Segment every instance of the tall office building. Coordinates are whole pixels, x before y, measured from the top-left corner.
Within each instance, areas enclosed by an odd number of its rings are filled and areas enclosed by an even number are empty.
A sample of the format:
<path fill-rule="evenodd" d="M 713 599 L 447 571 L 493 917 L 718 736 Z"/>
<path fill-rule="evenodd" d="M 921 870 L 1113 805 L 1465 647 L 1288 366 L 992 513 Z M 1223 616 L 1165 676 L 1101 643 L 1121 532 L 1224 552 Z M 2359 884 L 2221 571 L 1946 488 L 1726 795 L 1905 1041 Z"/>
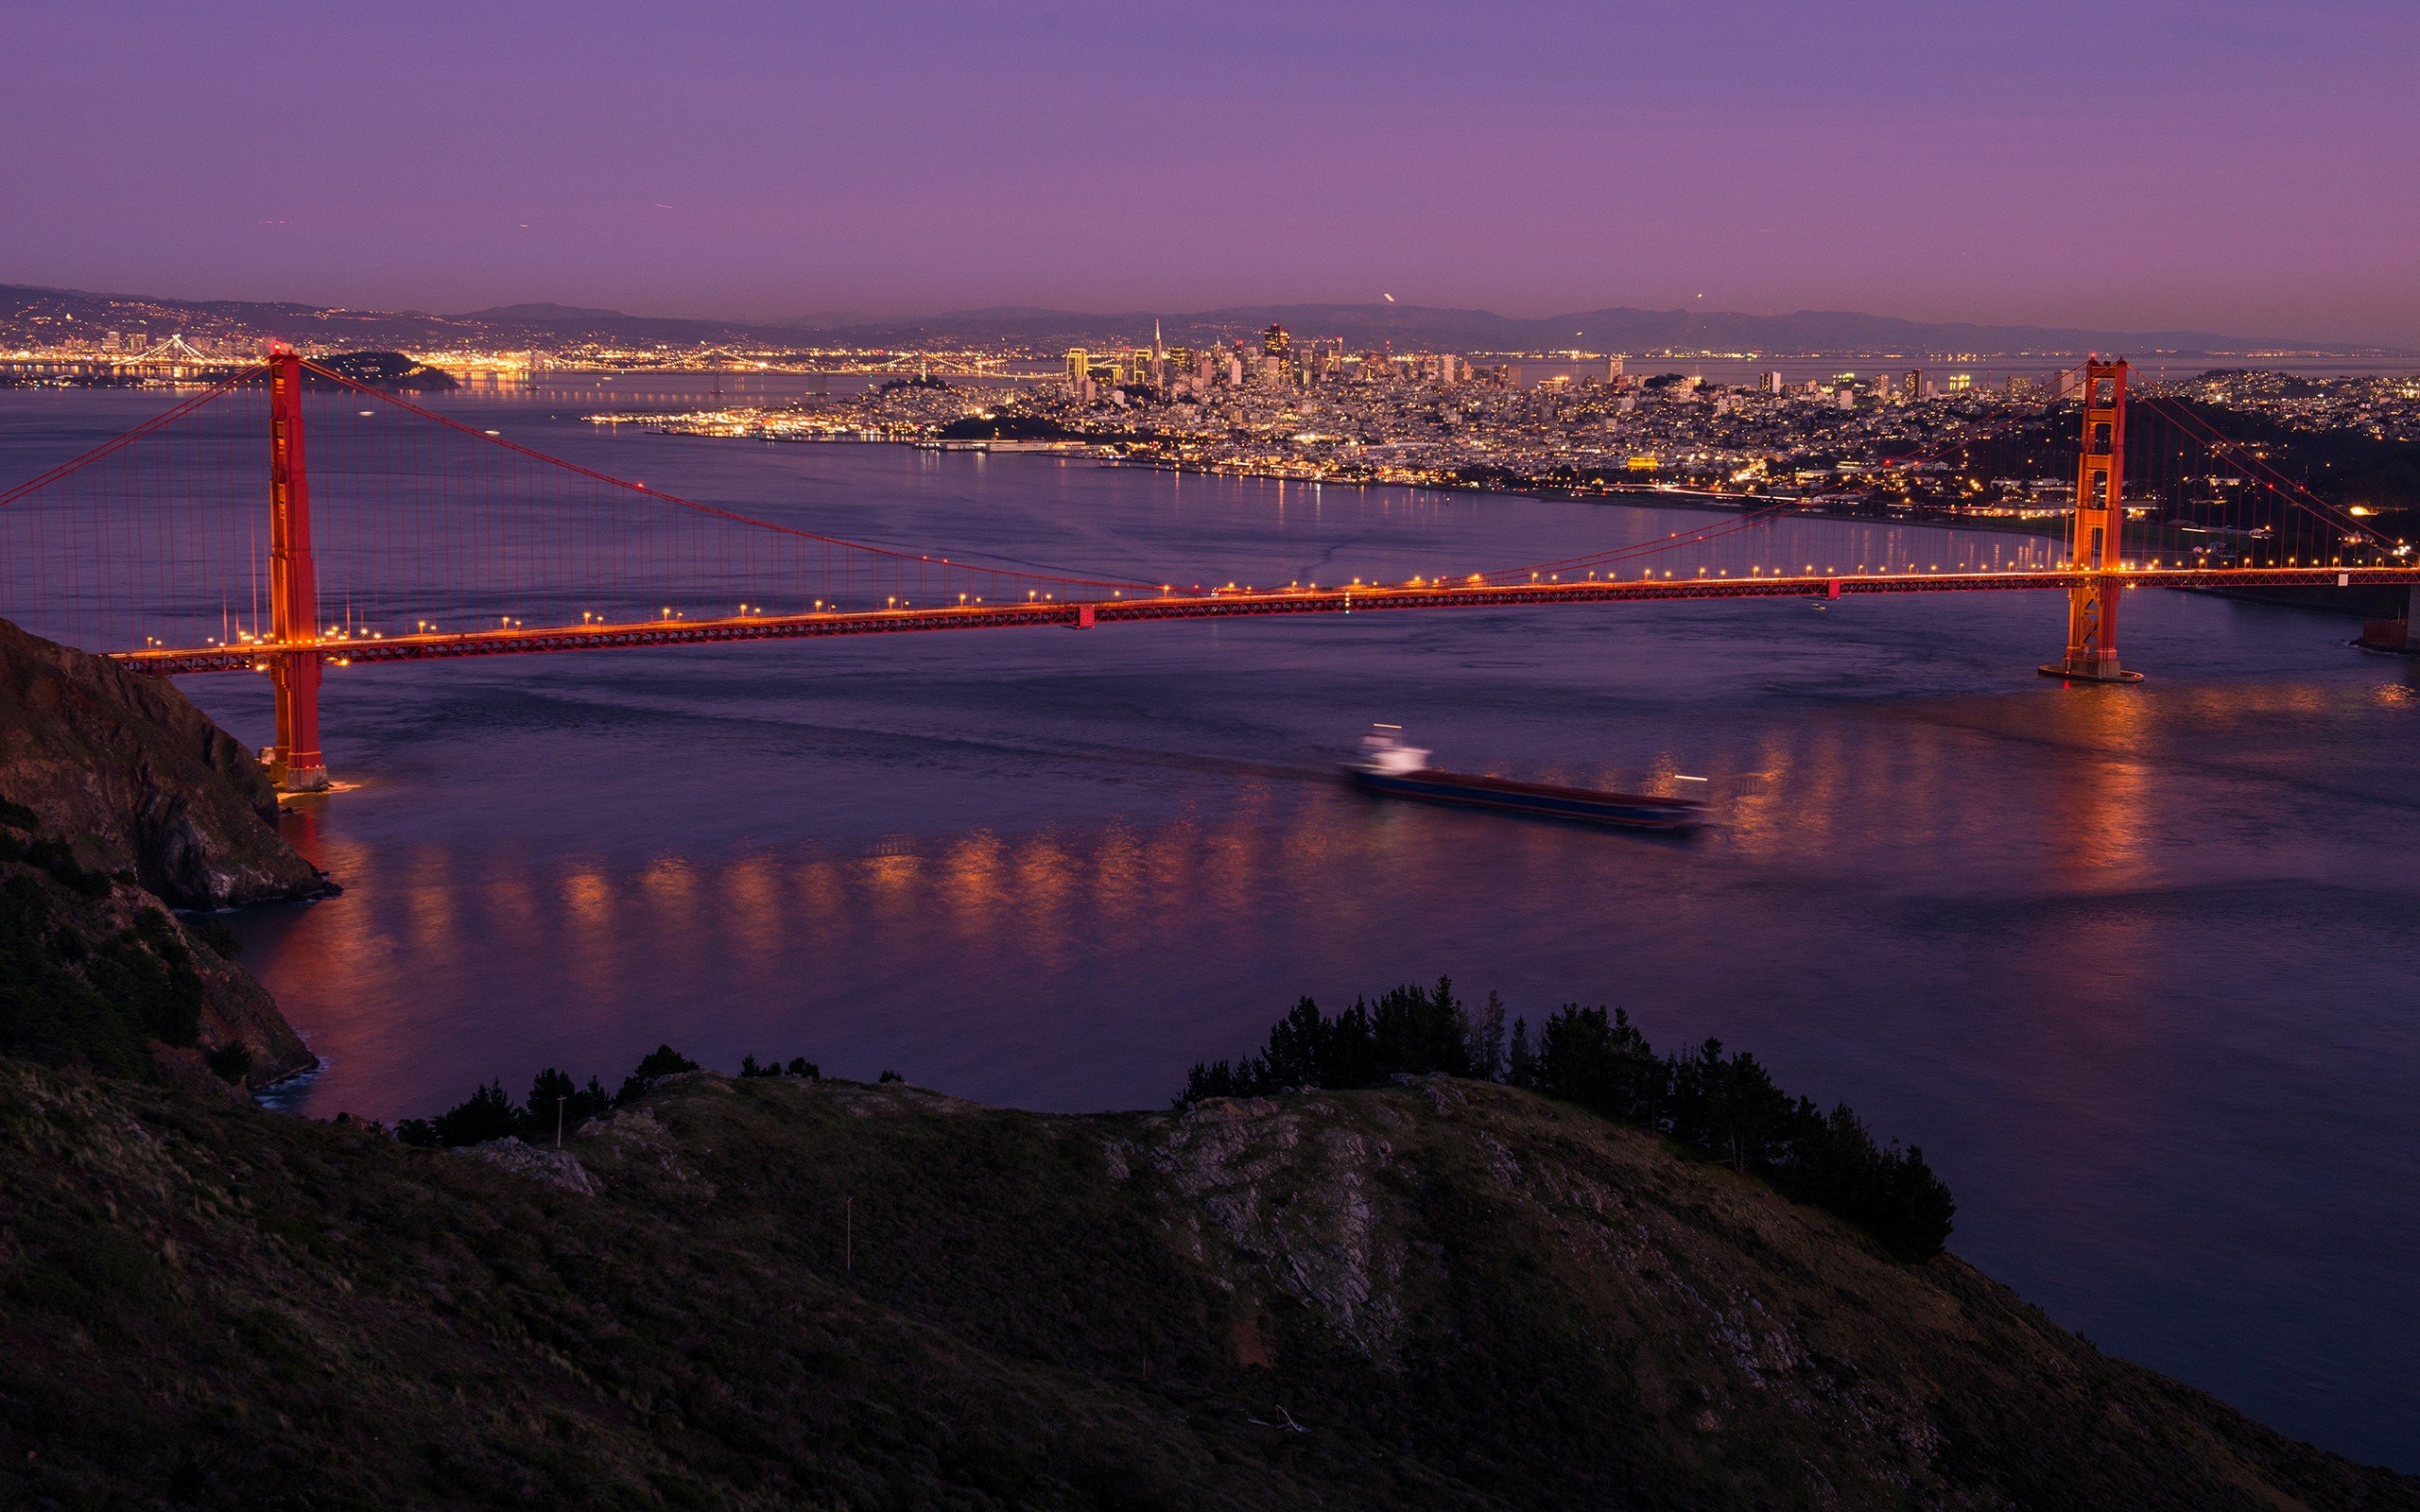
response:
<path fill-rule="evenodd" d="M 1624 357 L 1616 354 L 1607 357 L 1603 379 L 1609 387 L 1618 387 L 1625 377 Z"/>
<path fill-rule="evenodd" d="M 1090 354 L 1086 349 L 1070 349 L 1066 355 L 1065 368 L 1065 376 L 1071 387 L 1080 390 L 1090 375 Z"/>
<path fill-rule="evenodd" d="M 1290 336 L 1286 327 L 1273 323 L 1262 333 L 1262 350 L 1265 356 L 1285 359 L 1290 355 Z"/>
<path fill-rule="evenodd" d="M 1904 398 L 1910 401 L 1923 397 L 1925 391 L 1922 369 L 1910 369 L 1904 376 L 1901 392 Z"/>
<path fill-rule="evenodd" d="M 1772 395 L 1781 394 L 1785 387 L 1785 381 L 1783 376 L 1778 370 L 1763 372 L 1760 376 L 1760 387 L 1763 392 Z"/>

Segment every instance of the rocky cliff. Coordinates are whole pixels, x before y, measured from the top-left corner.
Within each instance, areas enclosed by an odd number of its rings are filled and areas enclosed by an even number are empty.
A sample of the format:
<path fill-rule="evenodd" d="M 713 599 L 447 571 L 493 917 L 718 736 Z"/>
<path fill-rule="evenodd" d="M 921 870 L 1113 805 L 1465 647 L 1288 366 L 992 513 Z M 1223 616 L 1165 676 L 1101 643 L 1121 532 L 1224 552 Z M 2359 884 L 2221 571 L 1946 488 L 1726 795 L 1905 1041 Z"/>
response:
<path fill-rule="evenodd" d="M 247 752 L 168 685 L 0 624 L 0 1052 L 85 1063 L 120 1074 L 162 1074 L 204 1084 L 265 1084 L 311 1066 L 313 1057 L 262 987 L 231 958 L 234 941 L 222 926 L 180 919 L 167 905 L 205 907 L 327 892 L 329 883 L 278 835 L 274 794 Z"/>
<path fill-rule="evenodd" d="M 2099 1352 L 1952 1256 L 1903 1265 L 1842 1224 L 1583 1111 L 1511 1089 L 1432 1077 L 1387 1091 L 1210 1102 L 1180 1113 L 1054 1117 L 989 1109 L 909 1088 L 689 1074 L 575 1131 L 564 1150 L 415 1151 L 360 1125 L 314 1125 L 161 1089 L 0 1065 L 0 1502 L 70 1505 L 384 1505 L 1226 1508 L 2420 1508 L 2420 1483 L 2296 1445 L 2198 1393 Z"/>
<path fill-rule="evenodd" d="M 34 811 L 45 832 L 67 839 L 82 864 L 105 873 L 129 872 L 141 886 L 178 907 L 204 909 L 326 892 L 328 881 L 281 838 L 276 828 L 276 795 L 251 751 L 199 712 L 171 683 L 37 637 L 0 620 L 0 796 Z"/>

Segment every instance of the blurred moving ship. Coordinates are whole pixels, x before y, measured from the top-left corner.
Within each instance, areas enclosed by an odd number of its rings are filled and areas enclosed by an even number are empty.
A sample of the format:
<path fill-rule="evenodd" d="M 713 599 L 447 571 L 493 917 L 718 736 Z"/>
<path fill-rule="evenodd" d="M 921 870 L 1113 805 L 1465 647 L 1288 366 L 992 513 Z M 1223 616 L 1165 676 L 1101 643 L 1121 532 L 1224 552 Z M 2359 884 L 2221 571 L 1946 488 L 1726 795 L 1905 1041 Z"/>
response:
<path fill-rule="evenodd" d="M 1703 821 L 1705 807 L 1698 800 L 1583 789 L 1436 770 L 1427 766 L 1428 751 L 1404 742 L 1399 726 L 1378 725 L 1363 737 L 1361 758 L 1341 767 L 1345 777 L 1357 789 L 1376 795 L 1513 812 L 1626 828 L 1670 831 L 1689 828 Z"/>

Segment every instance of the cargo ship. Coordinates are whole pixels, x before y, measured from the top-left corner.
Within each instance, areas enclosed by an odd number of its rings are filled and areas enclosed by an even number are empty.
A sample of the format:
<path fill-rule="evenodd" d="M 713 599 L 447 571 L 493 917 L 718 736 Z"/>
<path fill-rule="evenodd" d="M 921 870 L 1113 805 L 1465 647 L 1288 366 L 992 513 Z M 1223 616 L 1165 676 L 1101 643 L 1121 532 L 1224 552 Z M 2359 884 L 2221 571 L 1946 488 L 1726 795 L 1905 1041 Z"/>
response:
<path fill-rule="evenodd" d="M 1427 766 L 1428 751 L 1405 743 L 1397 727 L 1380 725 L 1363 737 L 1361 759 L 1342 766 L 1344 776 L 1357 789 L 1377 795 L 1482 808 L 1625 828 L 1664 831 L 1685 830 L 1703 821 L 1704 805 L 1694 799 L 1599 791 L 1442 771 Z"/>

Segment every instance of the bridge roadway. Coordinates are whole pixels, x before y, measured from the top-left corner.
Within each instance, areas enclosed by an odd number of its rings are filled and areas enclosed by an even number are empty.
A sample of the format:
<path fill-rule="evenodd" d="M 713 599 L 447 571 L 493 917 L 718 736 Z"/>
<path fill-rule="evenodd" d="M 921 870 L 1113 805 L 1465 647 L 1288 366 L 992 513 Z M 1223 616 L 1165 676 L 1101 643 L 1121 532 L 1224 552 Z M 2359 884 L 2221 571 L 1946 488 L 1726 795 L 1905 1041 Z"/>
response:
<path fill-rule="evenodd" d="M 374 637 L 359 634 L 296 645 L 258 641 L 231 647 L 159 648 L 112 653 L 133 669 L 163 676 L 267 669 L 269 656 L 315 647 L 331 665 L 433 661 L 475 657 L 928 631 L 1056 627 L 1080 628 L 1136 622 L 1645 601 L 1772 598 L 1834 599 L 1873 594 L 2065 590 L 2091 575 L 2066 570 L 2001 572 L 1931 572 L 1848 576 L 1765 576 L 1491 584 L 1466 582 L 1241 591 L 1084 601 L 977 604 L 556 627 Z M 2111 575 L 2131 588 L 2211 589 L 2278 586 L 2420 585 L 2420 563 L 2411 566 L 2225 569 L 2137 569 Z"/>

